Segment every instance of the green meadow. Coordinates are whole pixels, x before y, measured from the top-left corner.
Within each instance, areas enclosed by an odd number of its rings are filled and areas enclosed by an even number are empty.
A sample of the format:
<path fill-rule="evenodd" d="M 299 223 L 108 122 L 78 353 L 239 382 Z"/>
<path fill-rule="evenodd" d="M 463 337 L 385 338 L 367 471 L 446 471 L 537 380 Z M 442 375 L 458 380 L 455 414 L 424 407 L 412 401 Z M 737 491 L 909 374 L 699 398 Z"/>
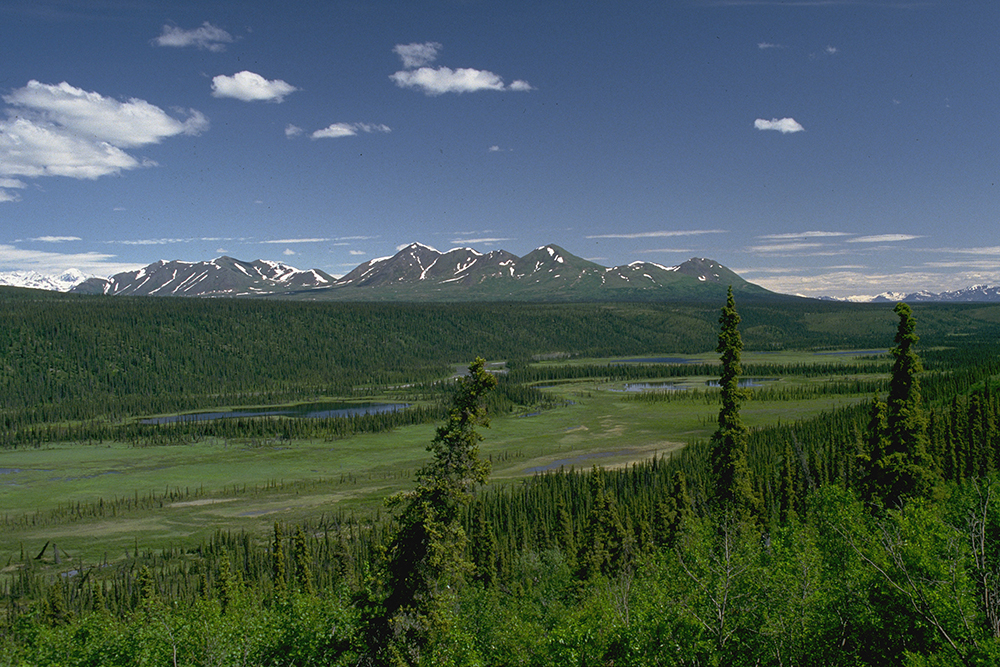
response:
<path fill-rule="evenodd" d="M 54 542 L 66 558 L 89 563 L 115 560 L 134 550 L 196 545 L 221 528 L 264 536 L 276 521 L 292 524 L 322 515 L 363 517 L 380 514 L 386 497 L 411 487 L 415 471 L 427 461 L 426 446 L 434 436 L 435 424 L 426 423 L 335 439 L 209 438 L 182 444 L 137 446 L 116 442 L 93 444 L 72 442 L 0 451 L 0 499 L 2 527 L 0 559 L 8 563 Z M 711 375 L 667 375 L 634 381 L 600 376 L 538 383 L 556 406 L 543 409 L 522 408 L 494 417 L 480 450 L 492 463 L 492 485 L 511 484 L 531 475 L 561 469 L 615 468 L 673 453 L 691 442 L 707 438 L 715 428 L 718 406 Z M 879 380 L 879 373 L 858 373 L 858 364 L 874 364 L 875 350 L 843 353 L 788 352 L 747 354 L 745 362 L 803 366 L 843 364 L 844 374 L 816 375 L 806 372 L 765 378 L 750 389 L 754 398 L 743 407 L 744 420 L 752 427 L 805 419 L 837 407 L 867 399 L 871 393 L 839 392 L 793 397 L 809 388 L 849 380 Z M 624 359 L 587 358 L 536 362 L 535 367 L 607 373 Z M 696 364 L 714 364 L 714 354 L 669 355 Z M 653 386 L 645 391 L 628 390 L 638 383 Z M 672 373 L 683 373 L 683 367 L 671 364 Z"/>

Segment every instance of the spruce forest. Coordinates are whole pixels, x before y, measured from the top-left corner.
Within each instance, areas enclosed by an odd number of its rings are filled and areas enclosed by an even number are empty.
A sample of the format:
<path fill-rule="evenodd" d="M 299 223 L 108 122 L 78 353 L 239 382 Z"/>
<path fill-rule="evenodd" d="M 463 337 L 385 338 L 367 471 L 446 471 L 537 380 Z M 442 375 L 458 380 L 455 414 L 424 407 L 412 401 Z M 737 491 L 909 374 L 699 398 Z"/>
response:
<path fill-rule="evenodd" d="M 0 287 L 0 665 L 993 665 L 1000 657 L 1000 305 L 848 304 L 797 299 L 708 303 L 384 304 L 89 297 Z M 305 418 L 263 413 L 272 408 L 326 402 L 401 405 L 389 411 Z"/>

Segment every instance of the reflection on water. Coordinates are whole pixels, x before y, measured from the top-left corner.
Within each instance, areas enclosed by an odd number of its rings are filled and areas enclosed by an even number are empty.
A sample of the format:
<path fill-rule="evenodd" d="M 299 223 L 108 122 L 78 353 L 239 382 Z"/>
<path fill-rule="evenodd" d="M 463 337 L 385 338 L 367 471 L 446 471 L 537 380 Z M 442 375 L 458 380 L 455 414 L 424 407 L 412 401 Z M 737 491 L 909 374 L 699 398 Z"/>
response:
<path fill-rule="evenodd" d="M 151 418 L 139 420 L 143 424 L 165 424 L 183 422 L 211 421 L 216 419 L 266 417 L 278 416 L 293 418 L 339 418 L 395 412 L 408 408 L 410 404 L 398 403 L 328 403 L 305 404 L 272 409 L 238 409 L 229 411 L 192 413 Z"/>

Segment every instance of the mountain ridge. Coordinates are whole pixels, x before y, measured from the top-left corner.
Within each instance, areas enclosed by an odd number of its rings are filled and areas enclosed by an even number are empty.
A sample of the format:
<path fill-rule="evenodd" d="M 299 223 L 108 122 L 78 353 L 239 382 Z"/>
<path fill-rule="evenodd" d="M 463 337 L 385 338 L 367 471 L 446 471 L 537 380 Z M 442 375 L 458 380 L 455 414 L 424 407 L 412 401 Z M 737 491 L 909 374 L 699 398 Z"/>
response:
<path fill-rule="evenodd" d="M 120 273 L 107 279 L 90 278 L 69 290 L 79 294 L 154 296 L 265 297 L 317 300 L 417 301 L 516 300 L 541 301 L 598 300 L 629 300 L 718 298 L 731 284 L 736 292 L 765 296 L 781 296 L 748 282 L 711 258 L 693 258 L 675 267 L 640 261 L 610 268 L 579 257 L 554 244 L 543 245 L 520 257 L 502 249 L 485 253 L 464 246 L 443 252 L 422 243 L 410 243 L 391 256 L 365 261 L 339 279 L 316 269 L 303 271 L 278 262 L 259 260 L 248 262 L 225 256 L 204 262 L 159 261 L 137 270 Z"/>

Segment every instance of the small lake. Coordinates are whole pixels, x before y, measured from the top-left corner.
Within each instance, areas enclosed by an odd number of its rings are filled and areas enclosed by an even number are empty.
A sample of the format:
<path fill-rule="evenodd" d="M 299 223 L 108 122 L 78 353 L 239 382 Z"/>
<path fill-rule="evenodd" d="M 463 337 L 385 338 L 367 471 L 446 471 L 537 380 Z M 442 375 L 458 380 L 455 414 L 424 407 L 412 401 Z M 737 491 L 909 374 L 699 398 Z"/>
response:
<path fill-rule="evenodd" d="M 738 387 L 763 387 L 765 382 L 775 382 L 780 380 L 780 378 L 747 378 L 738 380 Z M 710 387 L 719 387 L 719 381 L 715 380 L 710 380 L 705 383 Z"/>
<path fill-rule="evenodd" d="M 191 413 L 150 418 L 139 420 L 140 424 L 167 424 L 181 422 L 193 422 L 232 418 L 277 417 L 323 419 L 321 418 L 340 418 L 396 412 L 409 408 L 409 404 L 401 403 L 360 403 L 326 402 L 324 403 L 305 404 L 269 409 L 265 408 L 239 409 L 228 411 Z"/>
<path fill-rule="evenodd" d="M 652 391 L 686 391 L 689 387 L 671 382 L 633 382 L 625 384 L 623 389 L 619 390 L 611 390 L 614 391 L 635 392 Z"/>

